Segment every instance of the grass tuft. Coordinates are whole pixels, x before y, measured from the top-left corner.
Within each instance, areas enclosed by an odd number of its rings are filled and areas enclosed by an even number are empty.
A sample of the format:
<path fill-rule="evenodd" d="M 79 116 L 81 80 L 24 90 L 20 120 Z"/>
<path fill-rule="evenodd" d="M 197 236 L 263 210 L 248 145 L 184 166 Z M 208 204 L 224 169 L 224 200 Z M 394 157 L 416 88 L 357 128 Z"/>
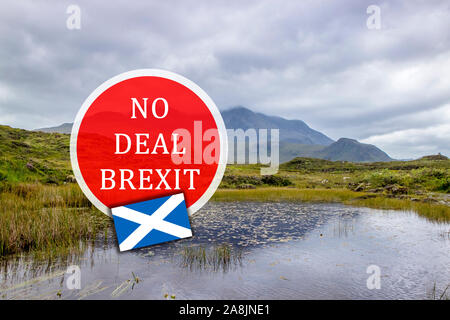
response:
<path fill-rule="evenodd" d="M 183 260 L 182 261 L 182 266 L 190 269 L 207 270 L 211 270 L 215 271 L 222 270 L 225 272 L 229 270 L 233 266 L 241 264 L 242 258 L 242 250 L 234 248 L 230 245 L 226 244 L 220 244 L 222 245 L 215 246 L 209 249 L 201 246 L 197 247 L 195 246 L 189 247 L 187 246 L 183 248 L 182 253 Z"/>
<path fill-rule="evenodd" d="M 378 197 L 363 199 L 356 199 L 344 202 L 344 203 L 356 206 L 374 208 L 379 209 L 398 210 L 409 211 L 414 212 L 429 219 L 433 221 L 444 222 L 450 221 L 450 207 L 442 204 L 431 203 L 421 202 L 417 202 L 405 199 L 388 198 L 380 196 L 376 196 Z"/>
<path fill-rule="evenodd" d="M 31 250 L 55 250 L 62 247 L 78 247 L 81 239 L 93 238 L 98 232 L 109 224 L 109 219 L 102 213 L 92 208 L 89 202 L 76 184 L 69 184 L 62 186 L 57 186 L 36 184 L 19 184 L 7 186 L 0 195 L 0 256 Z"/>

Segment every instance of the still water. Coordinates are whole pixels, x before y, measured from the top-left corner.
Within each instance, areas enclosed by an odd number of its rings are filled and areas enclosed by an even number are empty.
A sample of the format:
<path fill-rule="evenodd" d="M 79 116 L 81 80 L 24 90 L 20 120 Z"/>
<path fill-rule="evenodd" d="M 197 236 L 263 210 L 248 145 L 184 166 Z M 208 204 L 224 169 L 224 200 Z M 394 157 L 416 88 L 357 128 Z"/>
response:
<path fill-rule="evenodd" d="M 211 202 L 192 218 L 193 238 L 119 254 L 114 237 L 100 239 L 89 245 L 83 252 L 53 261 L 36 260 L 29 256 L 15 257 L 1 263 L 0 278 L 0 299 L 249 299 L 428 299 L 439 296 L 450 283 L 450 224 L 434 223 L 412 213 L 358 208 L 337 204 L 248 203 L 225 203 Z M 224 243 L 231 245 L 234 258 L 225 266 L 198 265 L 186 263 L 186 248 L 203 247 L 208 250 Z M 81 289 L 67 289 L 67 282 L 70 276 L 66 271 L 69 264 L 80 267 Z M 367 280 L 371 275 L 366 272 L 370 265 L 377 265 L 381 270 L 380 289 L 368 289 Z"/>

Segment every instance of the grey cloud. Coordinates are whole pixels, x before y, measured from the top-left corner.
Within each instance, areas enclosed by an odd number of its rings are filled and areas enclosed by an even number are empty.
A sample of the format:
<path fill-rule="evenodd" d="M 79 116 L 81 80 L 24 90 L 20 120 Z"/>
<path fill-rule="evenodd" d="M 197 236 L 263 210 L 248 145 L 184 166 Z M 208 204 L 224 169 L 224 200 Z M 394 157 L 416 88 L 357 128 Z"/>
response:
<path fill-rule="evenodd" d="M 366 29 L 366 8 L 374 1 L 280 1 L 130 1 L 111 4 L 105 1 L 77 1 L 82 10 L 82 30 L 72 31 L 66 29 L 66 8 L 71 3 L 48 1 L 4 1 L 0 13 L 0 123 L 31 129 L 72 121 L 81 103 L 98 85 L 116 74 L 138 68 L 161 68 L 180 73 L 196 82 L 207 91 L 221 108 L 243 105 L 265 113 L 300 119 L 334 138 L 345 136 L 370 141 L 402 158 L 414 157 L 425 150 L 440 150 L 450 155 L 447 125 L 438 114 L 448 112 L 450 97 L 450 9 L 448 1 L 377 1 L 381 8 L 382 30 Z M 406 133 L 417 136 L 413 144 Z"/>

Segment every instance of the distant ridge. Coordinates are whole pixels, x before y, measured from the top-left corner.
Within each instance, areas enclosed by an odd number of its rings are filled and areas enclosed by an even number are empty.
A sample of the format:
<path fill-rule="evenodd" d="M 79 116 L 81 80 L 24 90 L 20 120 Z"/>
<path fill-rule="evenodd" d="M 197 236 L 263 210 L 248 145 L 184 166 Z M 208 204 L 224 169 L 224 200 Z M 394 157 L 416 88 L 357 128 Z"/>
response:
<path fill-rule="evenodd" d="M 387 154 L 375 146 L 358 142 L 357 140 L 345 138 L 342 138 L 328 146 L 312 145 L 304 145 L 292 143 L 280 143 L 280 161 L 285 162 L 297 157 L 301 157 L 316 158 L 334 161 L 366 162 L 393 161 Z"/>
<path fill-rule="evenodd" d="M 238 106 L 221 112 L 223 118 L 227 129 L 242 129 L 246 130 L 250 128 L 259 129 L 280 129 L 280 161 L 285 162 L 297 157 L 307 157 L 324 159 L 336 161 L 366 162 L 377 161 L 393 161 L 388 155 L 374 145 L 360 143 L 356 140 L 347 138 L 342 138 L 337 141 L 333 140 L 324 134 L 311 128 L 304 122 L 300 120 L 290 120 L 275 116 L 266 115 L 262 113 L 258 113 L 244 107 Z M 35 131 L 50 132 L 56 132 L 70 134 L 73 123 L 65 123 L 59 126 L 53 127 L 36 129 Z"/>
<path fill-rule="evenodd" d="M 244 107 L 240 106 L 222 112 L 223 119 L 227 128 L 240 128 L 244 129 L 253 128 L 257 129 L 262 128 L 276 128 L 280 130 L 280 161 L 284 162 L 300 156 L 325 159 L 335 161 L 339 160 L 357 162 L 382 161 L 392 161 L 392 159 L 383 151 L 373 145 L 361 143 L 354 139 L 342 138 L 335 142 L 324 134 L 311 128 L 304 122 L 300 120 L 290 120 L 279 117 L 254 112 Z"/>
<path fill-rule="evenodd" d="M 240 128 L 245 130 L 250 128 L 261 129 L 259 128 L 270 129 L 280 129 L 280 141 L 289 142 L 293 142 L 308 145 L 324 145 L 324 146 L 332 144 L 334 141 L 322 133 L 311 128 L 304 122 L 300 120 L 290 120 L 275 116 L 270 116 L 260 113 L 254 112 L 242 106 L 238 106 L 221 112 L 223 118 L 227 129 L 233 129 Z"/>
<path fill-rule="evenodd" d="M 429 155 L 421 157 L 419 160 L 436 160 L 440 161 L 443 160 L 448 160 L 448 157 L 445 156 L 440 153 L 436 154 L 438 155 Z"/>
<path fill-rule="evenodd" d="M 44 132 L 51 133 L 55 132 L 60 133 L 70 134 L 72 129 L 73 123 L 64 123 L 59 126 L 54 127 L 42 128 L 36 129 L 32 131 L 39 131 Z"/>
<path fill-rule="evenodd" d="M 390 161 L 394 160 L 391 158 L 384 152 L 375 146 L 374 145 L 361 143 L 356 140 L 347 138 L 340 138 L 338 141 L 330 145 L 319 151 L 314 154 L 317 158 L 336 161 L 337 160 L 356 162 L 365 162 L 386 161 Z"/>

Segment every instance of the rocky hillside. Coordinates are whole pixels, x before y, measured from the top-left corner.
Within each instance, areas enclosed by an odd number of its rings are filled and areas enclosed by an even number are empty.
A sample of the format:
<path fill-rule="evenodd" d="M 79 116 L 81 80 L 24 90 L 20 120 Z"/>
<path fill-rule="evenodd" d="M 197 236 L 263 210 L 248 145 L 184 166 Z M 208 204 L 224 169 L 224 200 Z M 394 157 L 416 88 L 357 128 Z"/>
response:
<path fill-rule="evenodd" d="M 300 120 L 290 120 L 274 116 L 270 116 L 260 113 L 255 112 L 243 107 L 236 107 L 221 112 L 227 129 L 279 129 L 280 135 L 280 161 L 285 162 L 297 157 L 307 157 L 331 160 L 340 160 L 357 162 L 380 161 L 391 161 L 392 159 L 384 152 L 375 146 L 367 144 L 363 144 L 353 139 L 342 138 L 335 142 L 330 138 L 324 134 L 311 128 L 304 122 Z M 47 132 L 52 133 L 56 132 L 63 133 L 71 133 L 72 123 L 65 123 L 59 126 L 47 128 L 36 129 L 36 131 Z"/>
<path fill-rule="evenodd" d="M 26 181 L 31 182 L 37 181 L 47 183 L 61 183 L 68 179 L 72 179 L 72 172 L 70 164 L 69 139 L 69 135 L 57 133 L 48 133 L 23 130 L 0 125 L 0 181 L 5 180 L 11 182 L 22 182 Z"/>

